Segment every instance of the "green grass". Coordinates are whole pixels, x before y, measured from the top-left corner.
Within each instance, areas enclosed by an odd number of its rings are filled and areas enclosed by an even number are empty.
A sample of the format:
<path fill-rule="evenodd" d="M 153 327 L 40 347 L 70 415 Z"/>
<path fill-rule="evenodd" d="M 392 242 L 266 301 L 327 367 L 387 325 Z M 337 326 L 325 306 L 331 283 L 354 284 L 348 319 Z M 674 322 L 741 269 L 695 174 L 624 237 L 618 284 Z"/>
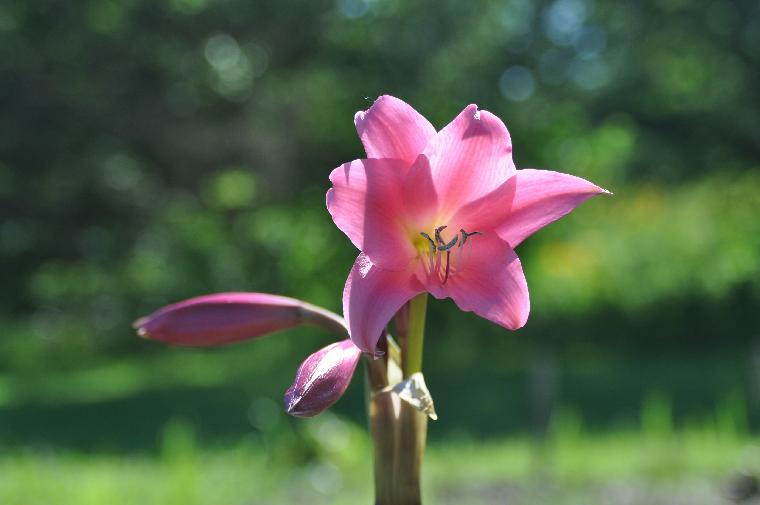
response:
<path fill-rule="evenodd" d="M 63 374 L 59 383 L 37 391 L 29 384 L 24 394 L 3 397 L 7 407 L 16 404 L 23 415 L 8 423 L 12 410 L 7 410 L 0 454 L 0 505 L 128 505 L 199 505 L 372 504 L 371 448 L 364 426 L 330 412 L 308 420 L 288 419 L 277 402 L 267 397 L 232 394 L 220 399 L 223 390 L 210 390 L 214 398 L 189 393 L 187 401 L 199 403 L 199 410 L 171 408 L 190 421 L 169 421 L 156 438 L 153 426 L 161 426 L 160 416 L 144 419 L 166 396 L 157 396 L 147 409 L 145 398 L 126 404 L 105 404 L 94 410 L 71 402 L 71 395 L 60 397 L 68 411 L 24 408 L 24 402 L 54 399 L 56 391 L 110 382 L 121 386 L 98 391 L 87 399 L 98 400 L 145 387 L 131 380 L 142 375 L 126 371 L 137 365 L 104 368 L 109 374 Z M 677 413 L 668 395 L 656 391 L 646 395 L 638 411 L 640 420 L 614 429 L 590 428 L 577 407 L 556 407 L 545 439 L 540 441 L 522 434 L 500 439 L 456 435 L 443 424 L 431 424 L 432 439 L 423 470 L 425 503 L 435 505 L 541 505 L 608 504 L 649 505 L 714 505 L 728 502 L 721 496 L 730 479 L 742 472 L 760 473 L 760 439 L 749 432 L 746 394 L 724 394 L 713 410 L 693 419 Z M 148 359 L 140 365 L 154 380 L 147 384 L 171 385 L 181 380 Z M 197 356 L 190 353 L 176 356 L 182 367 L 172 367 L 192 373 Z M 233 376 L 246 374 L 241 358 L 239 366 L 230 366 L 217 373 Z M 198 385 L 216 384 L 221 379 L 213 374 L 197 374 Z M 228 406 L 249 398 L 250 405 L 244 412 Z M 239 420 L 228 427 L 223 421 L 229 416 Z M 76 430 L 76 437 L 60 436 Z M 93 443 L 75 445 L 78 439 Z"/>
<path fill-rule="evenodd" d="M 235 505 L 308 503 L 341 505 L 371 503 L 370 445 L 361 427 L 329 414 L 298 423 L 297 437 L 286 432 L 244 438 L 227 447 L 200 447 L 190 426 L 176 421 L 165 428 L 157 454 L 90 454 L 26 449 L 0 455 L 0 503 L 12 505 L 56 504 L 60 505 L 195 504 Z M 540 504 L 623 503 L 653 505 L 672 503 L 676 496 L 683 504 L 721 504 L 721 491 L 727 480 L 738 472 L 760 470 L 759 440 L 717 422 L 678 430 L 663 428 L 664 423 L 646 422 L 641 429 L 589 436 L 567 411 L 558 415 L 548 438 L 542 442 L 523 437 L 492 441 L 456 441 L 435 443 L 429 447 L 423 473 L 427 504 Z"/>

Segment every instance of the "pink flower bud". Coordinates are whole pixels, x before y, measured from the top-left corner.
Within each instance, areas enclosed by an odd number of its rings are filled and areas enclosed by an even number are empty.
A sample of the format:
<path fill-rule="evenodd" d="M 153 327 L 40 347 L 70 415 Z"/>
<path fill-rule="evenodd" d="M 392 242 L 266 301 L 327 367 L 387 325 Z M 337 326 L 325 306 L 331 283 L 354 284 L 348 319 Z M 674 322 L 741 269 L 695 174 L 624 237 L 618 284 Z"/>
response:
<path fill-rule="evenodd" d="M 361 354 L 360 349 L 355 346 L 349 338 L 323 348 L 308 357 L 298 369 L 294 382 L 284 394 L 284 405 L 287 412 L 291 415 L 298 417 L 311 417 L 318 414 L 331 406 L 343 395 L 350 382 Z"/>
<path fill-rule="evenodd" d="M 227 344 L 266 335 L 278 331 L 305 325 L 321 326 L 342 337 L 348 336 L 344 321 L 339 316 L 328 311 L 296 299 L 261 293 L 220 293 L 192 298 L 160 309 L 149 316 L 140 319 L 133 324 L 140 336 L 172 344 L 187 346 L 211 346 Z"/>

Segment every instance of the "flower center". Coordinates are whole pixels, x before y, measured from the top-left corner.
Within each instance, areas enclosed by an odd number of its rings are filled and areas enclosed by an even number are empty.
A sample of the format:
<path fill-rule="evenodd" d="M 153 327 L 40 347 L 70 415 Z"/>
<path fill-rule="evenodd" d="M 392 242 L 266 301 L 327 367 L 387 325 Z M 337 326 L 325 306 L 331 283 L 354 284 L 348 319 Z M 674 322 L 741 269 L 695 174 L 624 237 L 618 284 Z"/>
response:
<path fill-rule="evenodd" d="M 468 239 L 475 235 L 482 235 L 481 231 L 467 232 L 460 228 L 461 235 L 456 235 L 448 242 L 441 234 L 448 227 L 444 225 L 436 228 L 432 237 L 424 231 L 418 234 L 426 240 L 416 240 L 415 244 L 428 276 L 436 276 L 441 283 L 445 284 L 450 277 L 463 268 L 467 253 Z"/>

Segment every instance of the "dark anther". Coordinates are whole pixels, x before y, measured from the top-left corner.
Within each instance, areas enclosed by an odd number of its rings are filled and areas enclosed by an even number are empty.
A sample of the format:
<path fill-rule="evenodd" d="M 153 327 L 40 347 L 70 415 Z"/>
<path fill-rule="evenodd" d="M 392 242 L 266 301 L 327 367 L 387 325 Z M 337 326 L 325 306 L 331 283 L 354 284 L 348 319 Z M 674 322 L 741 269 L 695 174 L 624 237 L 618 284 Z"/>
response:
<path fill-rule="evenodd" d="M 464 245 L 468 237 L 474 235 L 482 235 L 482 233 L 477 231 L 468 233 L 463 229 L 459 229 L 462 234 L 462 240 L 459 247 L 464 246 Z"/>
<path fill-rule="evenodd" d="M 435 229 L 435 240 L 438 245 L 445 245 L 445 243 L 441 236 L 441 231 L 448 227 L 444 225 Z"/>
<path fill-rule="evenodd" d="M 426 233 L 424 232 L 420 232 L 420 235 L 427 239 L 430 243 L 431 248 L 431 252 L 434 252 L 436 249 L 436 245 L 432 238 Z"/>
<path fill-rule="evenodd" d="M 447 251 L 456 245 L 456 244 L 458 240 L 458 236 L 455 236 L 450 242 L 444 245 L 439 245 L 438 248 L 439 251 Z"/>
<path fill-rule="evenodd" d="M 438 245 L 437 249 L 440 251 L 446 251 L 452 248 L 456 244 L 458 240 L 458 236 L 455 236 L 450 242 L 446 243 L 443 239 L 440 232 L 448 227 L 445 225 L 439 227 L 435 231 L 435 240 Z"/>

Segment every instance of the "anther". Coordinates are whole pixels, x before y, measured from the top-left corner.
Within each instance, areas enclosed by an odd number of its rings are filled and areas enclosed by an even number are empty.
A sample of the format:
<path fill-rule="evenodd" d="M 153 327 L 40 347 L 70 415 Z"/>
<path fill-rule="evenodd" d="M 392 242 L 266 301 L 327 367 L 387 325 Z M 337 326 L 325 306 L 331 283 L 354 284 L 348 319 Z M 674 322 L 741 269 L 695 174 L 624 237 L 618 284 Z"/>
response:
<path fill-rule="evenodd" d="M 426 233 L 424 232 L 420 232 L 420 235 L 427 239 L 429 241 L 431 249 L 431 252 L 435 252 L 436 248 L 436 245 L 432 238 Z"/>
<path fill-rule="evenodd" d="M 464 229 L 460 229 L 460 231 L 462 235 L 462 240 L 460 244 L 460 247 L 464 246 L 465 242 L 466 242 L 467 238 L 473 235 L 482 235 L 482 233 L 477 231 L 468 233 Z"/>
<path fill-rule="evenodd" d="M 448 227 L 444 225 L 435 229 L 435 239 L 437 244 L 441 245 L 445 245 L 445 243 L 441 236 L 441 231 Z"/>
<path fill-rule="evenodd" d="M 439 245 L 437 249 L 440 251 L 447 251 L 456 245 L 456 244 L 458 240 L 458 236 L 456 236 L 448 243 L 443 245 Z"/>

